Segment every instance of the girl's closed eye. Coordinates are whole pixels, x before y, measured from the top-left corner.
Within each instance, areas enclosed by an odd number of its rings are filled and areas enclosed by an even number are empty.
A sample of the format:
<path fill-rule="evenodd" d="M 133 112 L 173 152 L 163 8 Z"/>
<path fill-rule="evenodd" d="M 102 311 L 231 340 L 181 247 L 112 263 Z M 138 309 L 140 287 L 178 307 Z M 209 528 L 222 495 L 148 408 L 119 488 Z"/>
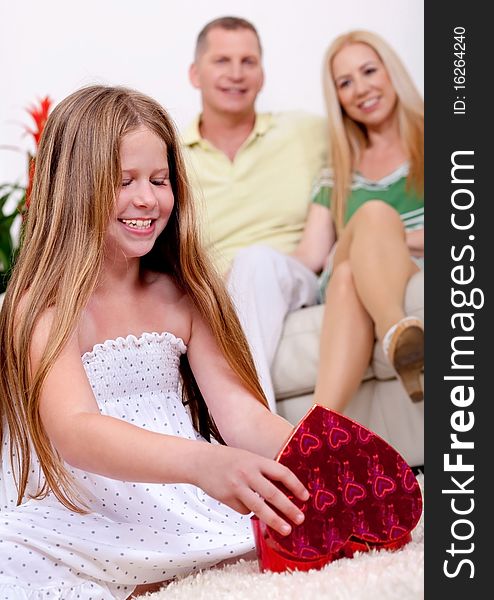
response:
<path fill-rule="evenodd" d="M 123 187 L 127 187 L 126 186 L 130 185 L 130 184 L 132 180 L 130 179 L 123 179 L 121 183 L 122 188 Z"/>
<path fill-rule="evenodd" d="M 165 186 L 169 185 L 170 179 L 169 181 L 169 177 L 164 177 L 160 178 L 154 178 L 150 180 L 153 185 L 160 186 Z"/>

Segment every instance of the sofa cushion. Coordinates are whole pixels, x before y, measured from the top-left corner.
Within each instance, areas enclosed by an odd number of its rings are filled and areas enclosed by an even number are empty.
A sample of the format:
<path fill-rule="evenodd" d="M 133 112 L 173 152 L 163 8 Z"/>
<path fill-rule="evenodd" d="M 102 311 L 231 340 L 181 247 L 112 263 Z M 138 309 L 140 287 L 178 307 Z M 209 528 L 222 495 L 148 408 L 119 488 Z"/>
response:
<path fill-rule="evenodd" d="M 277 399 L 288 398 L 313 393 L 317 373 L 319 354 L 319 338 L 324 308 L 322 304 L 300 309 L 289 314 L 285 322 L 283 333 L 275 358 L 272 370 L 273 381 Z M 419 271 L 410 280 L 407 287 L 405 298 L 405 311 L 407 315 L 413 315 L 424 319 L 424 284 L 423 271 Z M 367 380 L 375 377 L 383 380 L 395 378 L 395 373 L 384 356 L 380 343 L 376 342 L 372 361 L 363 379 Z"/>

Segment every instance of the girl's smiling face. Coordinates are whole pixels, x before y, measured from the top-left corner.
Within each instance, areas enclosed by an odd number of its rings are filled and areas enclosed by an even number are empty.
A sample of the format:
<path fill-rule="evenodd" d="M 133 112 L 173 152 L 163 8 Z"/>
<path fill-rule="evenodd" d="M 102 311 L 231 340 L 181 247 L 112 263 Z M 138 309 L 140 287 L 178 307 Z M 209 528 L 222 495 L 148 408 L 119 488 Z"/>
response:
<path fill-rule="evenodd" d="M 174 198 L 169 176 L 166 144 L 154 133 L 143 126 L 123 136 L 120 147 L 120 154 L 122 177 L 121 187 L 117 194 L 115 216 L 111 221 L 106 234 L 106 252 L 116 258 L 122 257 L 126 259 L 142 257 L 151 250 L 157 238 L 165 228 L 174 206 Z"/>
<path fill-rule="evenodd" d="M 393 116 L 396 106 L 397 96 L 386 69 L 378 54 L 367 44 L 358 42 L 344 46 L 334 57 L 332 63 L 332 72 L 340 103 L 344 111 L 350 118 L 366 127 L 379 126 Z"/>

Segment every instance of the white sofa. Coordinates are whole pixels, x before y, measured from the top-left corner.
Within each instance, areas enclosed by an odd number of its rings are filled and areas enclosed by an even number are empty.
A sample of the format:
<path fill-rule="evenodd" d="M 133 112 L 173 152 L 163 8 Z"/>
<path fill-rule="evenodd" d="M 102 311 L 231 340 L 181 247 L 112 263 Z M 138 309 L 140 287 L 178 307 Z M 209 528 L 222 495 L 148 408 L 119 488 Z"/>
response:
<path fill-rule="evenodd" d="M 411 466 L 420 466 L 424 464 L 424 401 L 414 404 L 410 399 L 397 379 L 395 373 L 384 356 L 380 344 L 376 342 L 372 363 L 367 371 L 358 391 L 346 409 L 345 414 L 373 430 L 394 446 Z M 277 411 L 295 425 L 312 404 L 312 400 L 318 364 L 319 348 L 319 332 L 322 320 L 323 306 L 319 305 L 298 310 L 288 315 L 272 371 L 277 401 Z M 423 270 L 412 277 L 407 288 L 405 300 L 405 310 L 408 315 L 414 315 L 424 319 L 424 289 Z"/>

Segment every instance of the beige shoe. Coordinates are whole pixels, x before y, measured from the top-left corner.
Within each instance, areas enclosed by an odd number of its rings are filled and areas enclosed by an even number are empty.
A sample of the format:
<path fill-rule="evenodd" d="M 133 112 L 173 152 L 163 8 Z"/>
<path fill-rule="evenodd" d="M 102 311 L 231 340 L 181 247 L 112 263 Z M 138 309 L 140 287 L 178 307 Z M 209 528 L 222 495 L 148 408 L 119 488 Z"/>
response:
<path fill-rule="evenodd" d="M 423 401 L 424 397 L 421 375 L 424 364 L 424 333 L 423 322 L 415 317 L 405 317 L 388 330 L 383 340 L 383 346 L 384 352 L 389 361 L 396 371 L 405 389 L 413 402 Z"/>

